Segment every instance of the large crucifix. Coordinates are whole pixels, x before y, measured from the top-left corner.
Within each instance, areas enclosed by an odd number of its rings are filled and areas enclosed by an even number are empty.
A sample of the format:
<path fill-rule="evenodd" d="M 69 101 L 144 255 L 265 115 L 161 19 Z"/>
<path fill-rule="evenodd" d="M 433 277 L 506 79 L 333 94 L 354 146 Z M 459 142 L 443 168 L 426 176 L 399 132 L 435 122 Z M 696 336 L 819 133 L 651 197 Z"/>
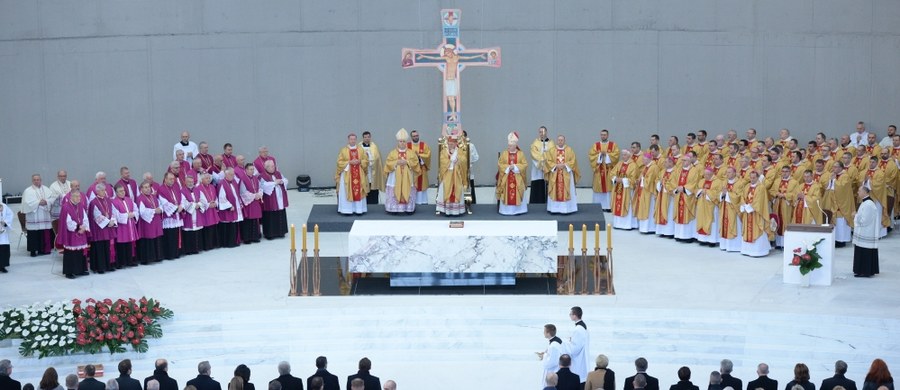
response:
<path fill-rule="evenodd" d="M 497 68 L 501 66 L 501 55 L 499 47 L 467 50 L 459 41 L 460 9 L 442 9 L 441 18 L 443 41 L 435 50 L 403 48 L 401 53 L 402 59 L 401 64 L 402 68 L 425 67 L 435 67 L 443 74 L 443 90 L 442 105 L 444 133 L 457 133 L 461 123 L 461 101 L 460 78 L 461 71 L 468 66 L 485 66 Z"/>

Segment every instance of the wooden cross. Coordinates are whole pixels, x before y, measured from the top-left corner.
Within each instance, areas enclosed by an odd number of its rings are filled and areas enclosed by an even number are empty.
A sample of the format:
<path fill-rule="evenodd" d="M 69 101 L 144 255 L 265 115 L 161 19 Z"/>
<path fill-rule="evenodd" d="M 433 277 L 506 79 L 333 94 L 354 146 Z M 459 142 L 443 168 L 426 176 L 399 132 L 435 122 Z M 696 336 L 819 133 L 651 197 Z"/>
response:
<path fill-rule="evenodd" d="M 459 41 L 460 9 L 442 9 L 441 18 L 443 41 L 435 50 L 403 48 L 401 54 L 401 68 L 428 67 L 436 68 L 443 74 L 443 88 L 442 107 L 444 128 L 459 129 L 461 121 L 461 101 L 460 78 L 461 71 L 468 66 L 484 66 L 497 68 L 501 67 L 501 55 L 499 47 L 467 50 Z"/>

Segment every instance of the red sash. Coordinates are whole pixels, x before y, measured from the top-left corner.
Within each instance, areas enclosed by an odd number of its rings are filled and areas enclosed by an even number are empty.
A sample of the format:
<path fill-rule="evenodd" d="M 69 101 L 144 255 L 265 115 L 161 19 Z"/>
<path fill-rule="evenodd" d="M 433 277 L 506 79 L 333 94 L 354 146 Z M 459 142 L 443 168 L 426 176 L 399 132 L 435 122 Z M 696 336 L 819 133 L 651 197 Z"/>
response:
<path fill-rule="evenodd" d="M 557 169 L 556 173 L 555 196 L 555 200 L 561 202 L 566 201 L 565 196 L 565 189 L 564 182 L 565 174 L 563 169 Z M 565 162 L 566 153 L 565 149 L 557 149 L 557 160 L 556 158 L 558 164 L 564 164 Z"/>
<path fill-rule="evenodd" d="M 606 193 L 610 191 L 607 187 L 608 167 L 605 161 L 599 163 L 598 168 L 598 172 L 600 176 L 600 193 Z M 604 152 L 604 148 L 601 142 L 596 142 L 595 147 L 598 152 Z M 614 143 L 610 141 L 607 144 L 605 152 L 608 154 Z"/>
<path fill-rule="evenodd" d="M 703 185 L 702 188 L 707 191 L 711 188 L 712 180 L 705 180 Z M 698 231 L 698 233 L 703 235 L 707 235 L 710 234 L 706 232 L 705 229 L 701 228 Z"/>
<path fill-rule="evenodd" d="M 427 174 L 427 170 L 417 175 L 416 182 L 416 187 L 417 191 L 423 191 L 423 182 Z M 418 153 L 421 154 L 424 152 L 425 142 L 418 142 L 419 149 L 418 147 Z M 407 147 L 408 149 L 412 149 L 412 142 L 408 142 Z M 416 164 L 419 163 L 417 159 Z"/>
<path fill-rule="evenodd" d="M 795 207 L 794 214 L 794 223 L 800 224 L 803 223 L 803 214 L 804 208 L 798 199 L 797 207 Z M 805 196 L 808 192 L 811 185 L 805 183 L 802 191 Z"/>
<path fill-rule="evenodd" d="M 656 205 L 656 218 L 657 224 L 665 225 L 668 224 L 667 215 L 668 210 L 664 210 L 662 206 L 662 202 L 658 198 Z M 662 183 L 667 182 L 669 177 L 672 172 L 667 170 L 663 175 Z M 663 187 L 664 190 L 664 184 Z"/>
<path fill-rule="evenodd" d="M 751 215 L 749 215 L 745 224 L 745 231 L 752 232 L 754 227 L 755 218 Z M 753 200 L 754 200 L 756 187 L 750 186 L 747 197 L 748 204 L 752 204 Z M 748 234 L 744 241 L 750 243 L 754 241 L 749 238 Z"/>
<path fill-rule="evenodd" d="M 361 186 L 360 169 L 359 164 L 354 166 L 350 166 L 349 172 L 351 180 L 352 201 L 356 202 L 362 200 Z M 359 159 L 359 151 L 357 147 L 353 149 L 349 149 L 349 157 L 350 161 Z"/>
<path fill-rule="evenodd" d="M 623 217 L 627 215 L 627 210 L 623 210 L 624 202 L 624 194 L 625 190 L 624 186 L 621 181 L 624 177 L 627 171 L 628 165 L 627 161 L 622 164 L 618 173 L 619 181 L 614 190 L 615 194 L 615 198 L 613 210 L 615 216 Z"/>
<path fill-rule="evenodd" d="M 686 208 L 686 196 L 683 192 L 678 195 L 678 209 L 676 217 L 676 223 L 683 224 L 687 223 L 685 214 Z M 691 169 L 683 169 L 679 175 L 678 186 L 684 186 L 688 178 Z"/>
<path fill-rule="evenodd" d="M 635 215 L 637 215 L 637 211 L 640 207 L 640 201 L 644 186 L 641 184 L 639 184 L 636 191 L 635 196 L 633 203 L 634 205 Z M 645 178 L 649 170 L 650 165 L 646 165 L 641 174 L 641 181 Z"/>
<path fill-rule="evenodd" d="M 512 170 L 507 174 L 506 199 L 506 204 L 511 206 L 515 206 L 519 205 L 517 184 L 516 175 Z M 517 165 L 517 157 L 518 153 L 508 153 L 508 165 Z"/>
<path fill-rule="evenodd" d="M 720 231 L 720 237 L 727 239 L 728 228 L 729 224 L 729 213 L 724 209 L 728 206 L 723 203 L 722 210 L 723 210 Z M 734 183 L 727 183 L 725 188 L 728 193 L 732 192 Z"/>

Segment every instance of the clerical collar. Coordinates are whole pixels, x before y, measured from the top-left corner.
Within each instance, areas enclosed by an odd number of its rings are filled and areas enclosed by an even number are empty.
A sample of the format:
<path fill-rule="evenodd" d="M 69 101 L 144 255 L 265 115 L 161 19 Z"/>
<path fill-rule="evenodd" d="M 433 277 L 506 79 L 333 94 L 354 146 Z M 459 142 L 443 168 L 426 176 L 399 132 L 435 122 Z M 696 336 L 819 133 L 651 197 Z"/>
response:
<path fill-rule="evenodd" d="M 348 145 L 348 148 L 351 149 L 356 149 L 357 145 Z"/>
<path fill-rule="evenodd" d="M 362 146 L 367 148 L 370 147 L 370 144 L 364 142 L 363 141 Z"/>
<path fill-rule="evenodd" d="M 549 343 L 551 343 L 555 342 L 561 344 L 562 344 L 562 340 L 558 337 L 555 336 L 549 340 Z"/>
<path fill-rule="evenodd" d="M 187 146 L 189 145 L 189 142 L 187 142 L 181 141 L 180 143 L 182 144 L 180 145 Z"/>
<path fill-rule="evenodd" d="M 557 145 L 557 149 L 560 150 L 564 150 L 565 148 L 565 146 L 562 147 L 558 146 Z"/>
<path fill-rule="evenodd" d="M 580 320 L 574 324 L 577 326 L 580 326 L 584 328 L 586 331 L 586 324 L 581 320 Z"/>
<path fill-rule="evenodd" d="M 548 142 L 549 140 L 549 138 L 545 138 L 540 140 L 542 141 L 540 142 Z"/>
<path fill-rule="evenodd" d="M 867 200 L 871 200 L 870 196 L 867 196 L 860 201 L 863 202 Z"/>

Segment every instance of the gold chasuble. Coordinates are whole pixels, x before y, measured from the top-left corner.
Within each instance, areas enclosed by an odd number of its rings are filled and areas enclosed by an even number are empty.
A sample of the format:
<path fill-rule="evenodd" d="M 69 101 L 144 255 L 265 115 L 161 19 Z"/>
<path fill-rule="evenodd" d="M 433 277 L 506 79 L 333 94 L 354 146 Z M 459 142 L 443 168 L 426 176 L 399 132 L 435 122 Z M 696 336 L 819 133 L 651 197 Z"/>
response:
<path fill-rule="evenodd" d="M 672 176 L 674 172 L 674 168 L 670 170 L 664 170 L 659 180 L 660 186 L 657 192 L 657 196 L 654 214 L 655 218 L 655 223 L 658 225 L 666 225 L 669 223 L 668 216 L 668 207 L 671 196 L 671 191 L 667 188 L 669 180 Z"/>
<path fill-rule="evenodd" d="M 468 187 L 469 182 L 468 177 L 468 158 L 467 154 L 464 150 L 457 148 L 452 152 L 447 148 L 440 153 L 440 168 L 439 177 L 440 183 L 443 187 L 443 194 L 439 194 L 442 198 L 444 203 L 451 204 L 461 204 L 464 202 L 463 195 L 464 190 Z M 451 159 L 455 156 L 457 161 L 451 166 Z"/>
<path fill-rule="evenodd" d="M 431 162 L 432 152 L 429 146 L 423 141 L 421 141 L 417 144 L 413 144 L 412 142 L 408 142 L 407 149 L 413 151 L 423 163 L 419 168 L 415 180 L 416 189 L 420 192 L 428 189 L 428 173 L 431 168 Z"/>
<path fill-rule="evenodd" d="M 593 174 L 592 185 L 594 193 L 606 193 L 611 192 L 612 186 L 611 180 L 613 175 L 609 172 L 618 161 L 620 157 L 620 149 L 614 142 L 610 141 L 605 143 L 601 142 L 596 142 L 589 151 L 589 159 Z M 605 160 L 598 162 L 598 158 L 601 153 L 606 153 L 610 161 L 608 164 Z"/>
<path fill-rule="evenodd" d="M 364 200 L 368 192 L 367 168 L 369 163 L 367 155 L 362 149 L 358 144 L 354 149 L 347 146 L 343 147 L 339 154 L 337 162 L 337 167 L 335 175 L 335 181 L 340 180 L 342 173 L 346 173 L 343 177 L 344 185 L 346 189 L 346 200 L 352 202 Z M 359 165 L 349 165 L 352 160 L 359 160 Z"/>
<path fill-rule="evenodd" d="M 614 196 L 612 207 L 613 216 L 626 217 L 631 209 L 632 194 L 632 190 L 638 178 L 638 164 L 629 158 L 625 161 L 619 161 L 612 171 L 613 175 L 617 180 L 613 188 Z M 625 183 L 627 180 L 627 188 Z"/>
<path fill-rule="evenodd" d="M 712 235 L 711 228 L 716 216 L 715 209 L 719 204 L 720 198 L 713 192 L 715 179 L 703 179 L 700 183 L 700 190 L 702 191 L 699 195 L 696 206 L 696 226 L 698 234 L 703 235 Z"/>
<path fill-rule="evenodd" d="M 790 222 L 794 224 L 821 224 L 823 210 L 820 210 L 821 200 L 821 188 L 817 182 L 813 181 L 810 183 L 793 182 L 792 188 L 789 191 L 789 196 L 795 204 Z M 803 199 L 799 199 L 801 194 L 803 194 Z"/>
<path fill-rule="evenodd" d="M 824 201 L 823 205 L 825 209 L 831 211 L 832 215 L 832 219 L 831 223 L 838 218 L 844 218 L 847 224 L 852 228 L 853 226 L 853 214 L 856 210 L 854 191 L 853 178 L 846 171 L 842 171 L 839 175 L 833 175 L 832 179 L 827 186 L 823 196 Z"/>
<path fill-rule="evenodd" d="M 572 195 L 570 191 L 572 180 L 576 182 L 580 179 L 580 173 L 578 169 L 576 156 L 572 148 L 567 145 L 561 149 L 558 147 L 549 150 L 545 159 L 545 175 L 548 181 L 548 194 L 551 199 L 558 202 L 565 202 L 572 199 Z M 570 167 L 572 171 L 570 174 L 565 168 L 553 170 L 557 164 L 564 164 Z"/>
<path fill-rule="evenodd" d="M 637 184 L 634 195 L 634 207 L 633 214 L 637 220 L 646 220 L 651 217 L 651 210 L 650 206 L 655 189 L 655 185 L 659 173 L 659 169 L 658 165 L 654 163 L 650 163 L 642 168 L 641 175 Z"/>
<path fill-rule="evenodd" d="M 373 190 L 385 191 L 385 181 L 384 170 L 382 164 L 382 158 L 378 147 L 373 141 L 369 145 L 368 150 L 363 144 L 359 144 L 366 152 L 371 170 L 372 176 L 370 181 L 369 179 L 369 188 Z"/>
<path fill-rule="evenodd" d="M 778 215 L 781 222 L 778 225 L 775 234 L 780 236 L 784 236 L 784 228 L 786 224 L 790 223 L 793 210 L 791 199 L 789 195 L 789 191 L 792 181 L 791 179 L 786 179 L 782 178 L 772 183 L 769 191 L 769 195 L 773 200 L 773 212 Z"/>
<path fill-rule="evenodd" d="M 416 153 L 410 149 L 402 150 L 394 149 L 388 154 L 384 169 L 385 176 L 389 176 L 391 173 L 395 173 L 394 194 L 399 204 L 407 204 L 416 200 L 410 199 L 412 184 L 419 172 L 418 157 Z M 402 159 L 407 161 L 408 165 L 398 165 L 397 162 Z"/>
<path fill-rule="evenodd" d="M 526 187 L 526 170 L 528 165 L 524 153 L 520 150 L 510 154 L 508 150 L 504 150 L 501 154 L 498 160 L 498 178 L 496 192 L 497 198 L 503 205 L 516 206 L 521 204 Z M 517 174 L 511 167 L 516 166 L 519 172 Z"/>
<path fill-rule="evenodd" d="M 720 200 L 719 209 L 719 236 L 723 239 L 733 239 L 738 236 L 737 222 L 740 217 L 739 209 L 743 201 L 742 197 L 744 190 L 745 183 L 736 179 L 732 181 L 726 179 L 717 182 L 713 187 L 711 194 L 715 194 Z"/>
<path fill-rule="evenodd" d="M 769 226 L 768 220 L 769 212 L 768 197 L 765 190 L 762 186 L 751 183 L 746 185 L 742 196 L 743 204 L 750 205 L 753 210 L 745 209 L 741 214 L 743 228 L 742 237 L 745 243 L 753 243 L 764 234 L 768 234 Z"/>
<path fill-rule="evenodd" d="M 696 194 L 699 178 L 699 169 L 693 169 L 689 167 L 682 167 L 680 170 L 672 174 L 669 178 L 669 183 L 667 186 L 672 193 L 677 187 L 682 187 L 686 190 L 673 195 L 675 201 L 673 218 L 677 224 L 688 224 L 695 219 Z M 688 191 L 692 195 L 687 195 Z"/>

